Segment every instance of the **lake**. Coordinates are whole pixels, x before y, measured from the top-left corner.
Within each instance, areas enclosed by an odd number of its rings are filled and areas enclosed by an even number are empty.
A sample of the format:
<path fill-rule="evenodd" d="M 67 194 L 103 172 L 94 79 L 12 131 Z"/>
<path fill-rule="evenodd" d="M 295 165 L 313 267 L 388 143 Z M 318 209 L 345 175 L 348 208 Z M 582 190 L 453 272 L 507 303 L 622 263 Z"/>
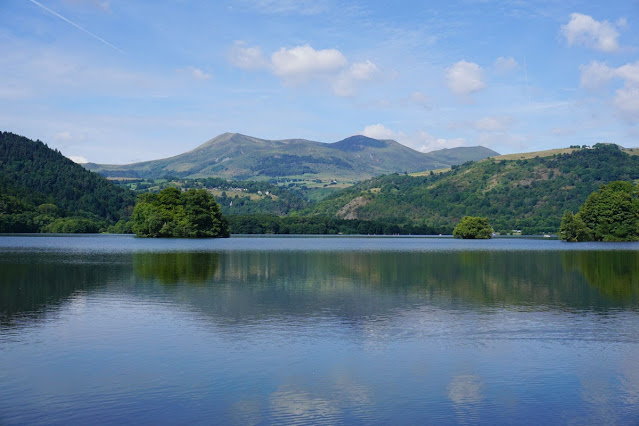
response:
<path fill-rule="evenodd" d="M 508 238 L 478 241 L 417 237 L 236 237 L 220 240 L 152 240 L 116 235 L 78 236 L 0 235 L 0 424 L 119 424 L 123 423 L 280 424 L 571 424 L 639 424 L 639 243 L 567 243 L 546 239 Z"/>

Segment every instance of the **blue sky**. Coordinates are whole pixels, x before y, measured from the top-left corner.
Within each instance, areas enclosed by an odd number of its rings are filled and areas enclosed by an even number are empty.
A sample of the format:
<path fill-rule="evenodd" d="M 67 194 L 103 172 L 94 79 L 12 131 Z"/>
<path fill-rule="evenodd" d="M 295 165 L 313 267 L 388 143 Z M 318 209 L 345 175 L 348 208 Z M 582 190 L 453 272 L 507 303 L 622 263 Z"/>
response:
<path fill-rule="evenodd" d="M 483 145 L 504 154 L 610 141 L 628 147 L 639 146 L 639 0 L 598 2 L 582 1 L 401 1 L 397 7 L 385 1 L 295 0 L 146 1 L 116 0 L 3 0 L 0 5 L 0 129 L 43 141 L 70 157 L 101 163 L 121 164 L 180 154 L 228 130 L 268 139 L 302 138 L 330 143 L 354 134 L 393 139 L 422 151 L 459 146 Z"/>

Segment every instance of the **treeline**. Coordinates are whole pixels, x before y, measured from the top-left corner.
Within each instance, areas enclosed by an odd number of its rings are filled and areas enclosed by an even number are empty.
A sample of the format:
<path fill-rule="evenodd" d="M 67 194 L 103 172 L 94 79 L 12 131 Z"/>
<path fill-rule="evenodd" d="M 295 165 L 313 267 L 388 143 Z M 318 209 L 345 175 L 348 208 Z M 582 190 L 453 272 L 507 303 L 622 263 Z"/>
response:
<path fill-rule="evenodd" d="M 289 216 L 281 217 L 273 215 L 226 215 L 232 234 L 285 234 L 354 235 L 433 235 L 448 233 L 453 229 L 443 228 L 435 228 L 424 225 L 409 225 L 376 221 L 339 219 L 321 216 L 307 216 L 303 217 Z"/>
<path fill-rule="evenodd" d="M 83 168 L 41 142 L 32 140 L 9 132 L 0 132 L 0 232 L 96 232 L 107 229 L 121 219 L 130 215 L 135 203 L 135 194 L 128 190 L 115 186 L 104 178 Z"/>
<path fill-rule="evenodd" d="M 414 223 L 424 221 L 435 228 L 451 227 L 464 216 L 481 216 L 489 219 L 495 231 L 505 234 L 519 229 L 524 234 L 538 234 L 558 231 L 564 210 L 576 211 L 590 193 L 595 191 L 603 184 L 617 180 L 632 181 L 639 178 L 639 156 L 628 155 L 615 145 L 599 144 L 591 149 L 581 149 L 570 154 L 519 160 L 499 160 L 489 159 L 456 167 L 445 173 L 417 177 L 398 175 L 383 176 L 366 181 L 338 193 L 308 208 L 303 213 L 329 216 L 344 215 L 348 213 L 364 220 L 383 220 L 393 218 Z"/>

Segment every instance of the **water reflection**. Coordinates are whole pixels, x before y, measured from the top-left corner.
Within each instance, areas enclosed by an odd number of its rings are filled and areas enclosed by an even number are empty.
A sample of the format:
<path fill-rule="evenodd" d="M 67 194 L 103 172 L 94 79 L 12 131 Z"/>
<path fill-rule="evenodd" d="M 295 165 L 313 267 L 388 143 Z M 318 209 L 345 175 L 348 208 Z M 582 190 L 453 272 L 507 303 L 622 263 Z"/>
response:
<path fill-rule="evenodd" d="M 211 280 L 219 267 L 220 257 L 217 253 L 207 252 L 173 252 L 161 253 L 145 252 L 133 254 L 133 260 L 136 277 L 140 280 L 144 280 L 157 281 L 163 284 L 174 285 L 178 284 L 203 285 Z"/>
<path fill-rule="evenodd" d="M 334 315 L 349 323 L 358 323 L 361 318 L 384 317 L 424 306 L 491 309 L 507 307 L 519 309 L 576 309 L 599 310 L 624 308 L 636 310 L 639 305 L 639 253 L 624 251 L 587 252 L 583 251 L 547 252 L 351 252 L 341 253 L 319 252 L 153 252 L 87 255 L 38 253 L 0 255 L 2 285 L 0 289 L 0 320 L 7 325 L 18 314 L 41 316 L 48 306 L 55 306 L 78 292 L 91 291 L 111 283 L 124 293 L 135 290 L 137 296 L 154 295 L 154 284 L 171 285 L 172 291 L 163 295 L 174 303 L 184 304 L 214 318 L 240 321 L 277 316 L 311 316 Z"/>
<path fill-rule="evenodd" d="M 4 253 L 0 255 L 0 324 L 4 326 L 13 325 L 19 320 L 37 320 L 75 294 L 82 292 L 90 292 L 112 280 L 122 280 L 127 273 L 122 263 L 124 257 L 113 255 L 106 257 L 95 255 L 70 255 L 45 253 L 35 254 Z"/>
<path fill-rule="evenodd" d="M 205 292 L 178 285 L 179 299 L 216 316 L 236 318 L 282 315 L 322 315 L 329 311 L 348 320 L 397 312 L 399 306 L 410 309 L 424 305 L 463 307 L 469 305 L 487 309 L 510 307 L 541 309 L 602 309 L 637 306 L 637 270 L 626 253 L 618 260 L 613 252 L 606 252 L 593 263 L 588 252 L 567 253 L 561 258 L 552 252 L 518 253 L 494 252 L 418 253 L 356 253 L 294 252 L 290 253 L 248 252 L 234 252 L 208 256 L 190 257 L 181 264 L 177 254 L 147 254 L 134 256 L 136 276 L 141 281 L 164 277 L 161 281 L 179 284 L 208 283 Z M 600 277 L 596 287 L 586 285 L 581 275 L 572 272 L 577 268 L 588 278 L 588 268 L 610 261 L 609 275 Z M 601 291 L 601 288 L 615 287 L 614 293 Z M 580 264 L 573 261 L 584 258 Z"/>
<path fill-rule="evenodd" d="M 619 302 L 637 301 L 637 295 L 639 295 L 639 251 L 622 251 L 610 252 L 606 251 L 586 252 L 576 252 L 568 251 L 562 253 L 562 264 L 566 270 L 574 270 L 579 272 L 592 287 L 596 288 L 603 294 Z"/>
<path fill-rule="evenodd" d="M 462 423 L 508 424 L 540 419 L 539 423 L 630 423 L 638 417 L 639 383 L 637 348 L 639 323 L 638 255 L 634 252 L 512 251 L 363 251 L 251 250 L 179 252 L 129 252 L 0 252 L 0 364 L 12 367 L 0 370 L 0 423 L 88 423 L 98 417 L 106 423 L 196 423 L 209 418 L 225 424 L 318 423 L 381 424 Z"/>

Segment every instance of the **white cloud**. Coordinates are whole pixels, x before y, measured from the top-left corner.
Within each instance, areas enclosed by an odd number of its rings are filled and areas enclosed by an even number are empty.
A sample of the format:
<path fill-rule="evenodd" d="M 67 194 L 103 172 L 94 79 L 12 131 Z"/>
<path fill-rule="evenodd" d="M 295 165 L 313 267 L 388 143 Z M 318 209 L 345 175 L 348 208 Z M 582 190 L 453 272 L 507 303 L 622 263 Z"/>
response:
<path fill-rule="evenodd" d="M 604 52 L 615 52 L 619 50 L 618 40 L 619 34 L 614 24 L 607 21 L 597 21 L 588 15 L 577 13 L 571 13 L 569 23 L 561 26 L 561 32 L 565 38 L 569 46 L 577 45 L 581 45 Z M 621 19 L 617 25 L 623 28 L 625 20 Z"/>
<path fill-rule="evenodd" d="M 340 96 L 355 96 L 358 86 L 363 82 L 372 80 L 381 73 L 376 64 L 369 60 L 360 62 L 350 63 L 342 52 L 336 49 L 321 49 L 317 50 L 308 44 L 289 48 L 283 47 L 271 54 L 268 60 L 258 47 L 247 47 L 243 41 L 236 41 L 234 45 L 230 50 L 229 59 L 231 63 L 238 67 L 251 70 L 266 69 L 280 78 L 285 85 L 295 86 L 312 81 L 319 81 L 324 85 L 331 87 L 334 94 Z"/>
<path fill-rule="evenodd" d="M 73 139 L 72 135 L 70 131 L 63 131 L 56 133 L 54 136 L 54 141 L 59 142 L 67 142 Z"/>
<path fill-rule="evenodd" d="M 394 139 L 396 136 L 395 132 L 387 128 L 381 124 L 372 124 L 374 125 L 369 125 L 365 127 L 361 134 L 368 137 L 376 139 Z"/>
<path fill-rule="evenodd" d="M 264 68 L 268 66 L 268 62 L 266 58 L 259 47 L 250 47 L 246 45 L 246 42 L 242 41 L 236 41 L 229 52 L 229 59 L 232 64 L 242 69 L 253 70 Z"/>
<path fill-rule="evenodd" d="M 615 91 L 615 95 L 613 100 L 613 104 L 622 118 L 632 124 L 639 123 L 639 61 L 614 68 L 602 63 L 594 61 L 589 64 L 581 67 L 581 85 L 588 89 L 600 89 L 604 87 L 612 80 L 616 78 L 623 80 L 623 86 Z"/>
<path fill-rule="evenodd" d="M 338 49 L 328 49 L 316 50 L 309 45 L 303 45 L 294 47 L 289 49 L 285 48 L 281 48 L 271 55 L 271 63 L 274 74 L 287 79 L 291 79 L 295 81 L 305 81 L 316 75 L 337 72 L 346 66 L 348 62 L 343 54 Z"/>
<path fill-rule="evenodd" d="M 486 85 L 483 80 L 483 69 L 477 64 L 463 60 L 456 63 L 446 71 L 447 84 L 450 90 L 457 95 L 466 96 L 478 91 L 486 87 Z"/>
<path fill-rule="evenodd" d="M 428 152 L 441 149 L 468 145 L 466 139 L 462 138 L 444 139 L 446 138 L 438 138 L 425 131 L 418 131 L 408 134 L 401 132 L 396 132 L 388 128 L 381 124 L 373 124 L 365 127 L 361 134 L 376 139 L 393 139 L 404 145 L 421 152 Z"/>
<path fill-rule="evenodd" d="M 622 117 L 630 123 L 634 124 L 639 123 L 639 87 L 625 87 L 617 90 L 615 93 L 615 97 L 613 103 Z"/>
<path fill-rule="evenodd" d="M 429 97 L 425 94 L 424 93 L 419 91 L 416 91 L 411 94 L 410 99 L 411 102 L 419 106 L 426 108 L 430 108 L 431 106 L 431 101 Z"/>
<path fill-rule="evenodd" d="M 376 76 L 379 72 L 379 70 L 377 66 L 369 60 L 367 61 L 353 64 L 347 69 L 341 72 L 334 84 L 333 89 L 335 94 L 339 96 L 351 96 L 355 95 L 357 82 L 370 80 Z"/>
<path fill-rule="evenodd" d="M 80 164 L 84 164 L 89 162 L 85 157 L 81 156 L 76 156 L 72 155 L 67 157 L 68 158 L 74 162 Z"/>
<path fill-rule="evenodd" d="M 603 63 L 596 61 L 594 61 L 589 64 L 580 66 L 581 74 L 581 86 L 591 90 L 599 89 L 606 85 L 615 75 L 615 70 Z"/>
<path fill-rule="evenodd" d="M 369 60 L 364 61 L 366 62 L 355 63 L 351 66 L 349 70 L 349 74 L 355 79 L 360 80 L 368 80 L 372 78 L 379 70 L 376 65 Z"/>
<path fill-rule="evenodd" d="M 621 78 L 625 80 L 626 84 L 635 86 L 639 86 L 639 61 L 631 64 L 627 64 L 619 67 L 616 71 L 616 75 Z"/>
<path fill-rule="evenodd" d="M 477 130 L 481 131 L 494 132 L 499 132 L 507 130 L 511 123 L 512 119 L 508 117 L 484 117 L 474 123 L 473 127 Z"/>
<path fill-rule="evenodd" d="M 495 61 L 493 65 L 496 71 L 503 74 L 508 72 L 518 67 L 518 63 L 514 58 L 510 57 L 503 57 L 499 56 Z"/>
<path fill-rule="evenodd" d="M 440 138 L 434 136 L 425 131 L 419 131 L 405 137 L 401 142 L 421 152 L 428 152 L 441 149 L 458 147 L 467 145 L 467 142 L 465 138 L 454 138 L 450 139 Z"/>
<path fill-rule="evenodd" d="M 192 77 L 199 80 L 207 80 L 211 78 L 211 74 L 209 74 L 198 68 L 193 67 L 189 67 L 189 71 Z"/>

